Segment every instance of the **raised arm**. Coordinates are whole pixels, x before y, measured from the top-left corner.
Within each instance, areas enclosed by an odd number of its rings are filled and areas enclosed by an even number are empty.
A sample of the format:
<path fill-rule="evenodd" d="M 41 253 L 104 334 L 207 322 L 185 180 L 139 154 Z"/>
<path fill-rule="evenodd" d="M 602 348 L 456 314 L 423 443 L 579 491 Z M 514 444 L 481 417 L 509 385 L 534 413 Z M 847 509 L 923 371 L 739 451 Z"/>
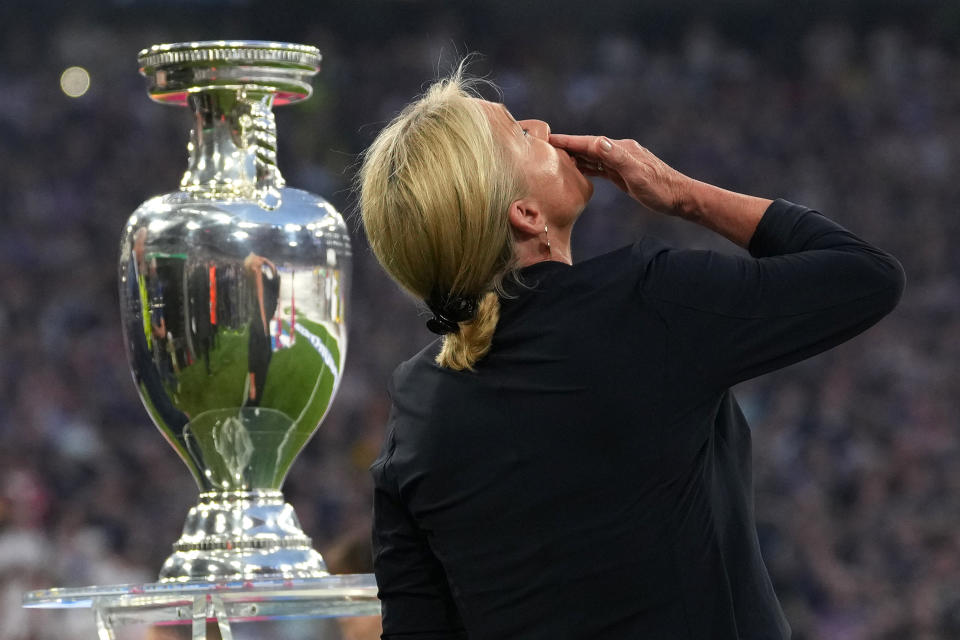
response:
<path fill-rule="evenodd" d="M 707 388 L 722 388 L 820 353 L 864 331 L 896 306 L 904 286 L 904 270 L 894 258 L 817 213 L 800 206 L 731 192 L 693 179 L 673 169 L 635 141 L 554 134 L 549 142 L 574 156 L 585 175 L 606 177 L 629 195 L 654 211 L 687 219 L 715 231 L 751 252 L 751 258 L 707 251 L 675 250 L 645 239 L 638 247 L 639 268 L 645 275 L 641 289 L 645 298 L 657 307 L 672 332 L 674 379 L 707 384 Z"/>
<path fill-rule="evenodd" d="M 819 214 L 779 199 L 766 210 L 748 247 L 752 255 L 748 257 L 708 251 L 674 249 L 658 246 L 654 240 L 644 240 L 638 247 L 644 275 L 641 294 L 659 309 L 674 336 L 672 362 L 684 371 L 676 371 L 678 379 L 703 382 L 712 388 L 722 388 L 818 354 L 864 331 L 897 306 L 904 284 L 904 272 L 896 259 Z"/>

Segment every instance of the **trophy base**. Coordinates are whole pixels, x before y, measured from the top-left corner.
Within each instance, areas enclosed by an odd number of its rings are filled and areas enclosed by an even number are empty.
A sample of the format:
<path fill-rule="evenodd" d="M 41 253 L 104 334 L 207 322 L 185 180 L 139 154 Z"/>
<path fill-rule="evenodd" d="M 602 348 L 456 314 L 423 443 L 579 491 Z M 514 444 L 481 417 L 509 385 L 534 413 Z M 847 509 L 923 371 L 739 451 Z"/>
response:
<path fill-rule="evenodd" d="M 173 545 L 174 553 L 166 559 L 160 573 L 160 582 L 181 582 L 201 580 L 244 580 L 270 577 L 287 579 L 316 578 L 329 575 L 321 555 L 313 549 L 310 538 L 304 534 L 292 506 L 285 502 L 280 491 L 201 492 L 199 502 L 188 513 L 181 538 Z"/>

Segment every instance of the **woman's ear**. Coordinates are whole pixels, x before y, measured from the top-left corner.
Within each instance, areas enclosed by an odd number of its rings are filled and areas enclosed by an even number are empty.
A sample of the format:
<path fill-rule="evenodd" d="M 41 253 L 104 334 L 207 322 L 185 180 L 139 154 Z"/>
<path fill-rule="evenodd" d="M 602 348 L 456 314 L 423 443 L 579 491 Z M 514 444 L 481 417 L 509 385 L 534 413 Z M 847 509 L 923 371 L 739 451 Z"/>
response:
<path fill-rule="evenodd" d="M 526 199 L 520 199 L 511 203 L 508 212 L 510 223 L 516 233 L 522 237 L 538 236 L 543 233 L 545 224 L 545 219 L 539 208 L 533 203 Z"/>

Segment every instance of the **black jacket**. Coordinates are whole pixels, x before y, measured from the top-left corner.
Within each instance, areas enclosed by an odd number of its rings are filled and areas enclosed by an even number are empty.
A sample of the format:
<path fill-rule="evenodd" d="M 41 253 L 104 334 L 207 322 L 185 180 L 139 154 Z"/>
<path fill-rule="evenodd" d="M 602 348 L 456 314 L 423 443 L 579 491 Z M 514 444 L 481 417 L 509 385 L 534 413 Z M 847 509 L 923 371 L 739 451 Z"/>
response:
<path fill-rule="evenodd" d="M 537 639 L 752 640 L 789 638 L 790 632 L 760 555 L 753 515 L 750 431 L 729 386 L 819 353 L 865 330 L 895 307 L 905 279 L 899 262 L 813 211 L 779 200 L 766 211 L 749 246 L 751 257 L 670 248 L 652 239 L 573 266 L 547 261 L 522 270 L 525 285 L 504 301 L 491 352 L 470 372 L 455 372 L 435 365 L 436 342 L 396 370 L 391 385 L 393 407 L 383 451 L 373 466 L 375 570 L 382 600 L 384 639 Z"/>

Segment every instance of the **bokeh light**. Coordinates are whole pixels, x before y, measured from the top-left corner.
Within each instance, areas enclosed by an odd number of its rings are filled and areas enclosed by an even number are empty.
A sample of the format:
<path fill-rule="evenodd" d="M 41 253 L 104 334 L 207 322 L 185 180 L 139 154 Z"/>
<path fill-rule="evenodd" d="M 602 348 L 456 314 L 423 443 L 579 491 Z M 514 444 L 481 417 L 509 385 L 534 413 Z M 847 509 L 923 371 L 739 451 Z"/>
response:
<path fill-rule="evenodd" d="M 88 90 L 90 86 L 90 76 L 88 71 L 81 67 L 73 66 L 64 70 L 60 78 L 60 85 L 62 90 L 68 97 L 75 98 L 83 96 Z"/>

